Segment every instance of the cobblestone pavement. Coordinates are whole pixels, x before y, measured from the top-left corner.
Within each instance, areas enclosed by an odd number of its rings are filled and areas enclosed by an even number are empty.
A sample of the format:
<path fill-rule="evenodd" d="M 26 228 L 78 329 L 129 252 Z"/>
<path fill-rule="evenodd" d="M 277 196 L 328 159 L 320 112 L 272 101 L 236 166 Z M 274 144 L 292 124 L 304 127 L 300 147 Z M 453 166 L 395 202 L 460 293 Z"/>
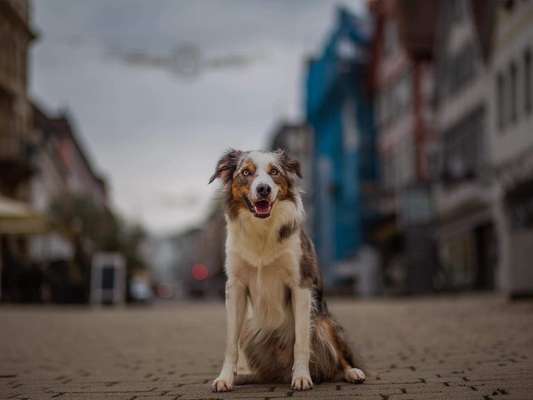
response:
<path fill-rule="evenodd" d="M 210 382 L 217 374 L 223 353 L 224 331 L 224 313 L 222 304 L 193 304 L 139 308 L 89 310 L 82 308 L 0 307 L 0 399 L 77 399 L 158 400 L 219 398 L 260 399 L 294 397 L 333 399 L 343 398 L 389 400 L 428 399 L 533 399 L 533 302 L 509 303 L 496 296 L 454 298 L 409 299 L 360 302 L 334 302 L 331 308 L 363 355 L 369 375 L 367 382 L 361 385 L 352 385 L 340 382 L 317 385 L 310 392 L 292 392 L 287 385 L 274 384 L 241 386 L 227 394 L 211 393 Z"/>

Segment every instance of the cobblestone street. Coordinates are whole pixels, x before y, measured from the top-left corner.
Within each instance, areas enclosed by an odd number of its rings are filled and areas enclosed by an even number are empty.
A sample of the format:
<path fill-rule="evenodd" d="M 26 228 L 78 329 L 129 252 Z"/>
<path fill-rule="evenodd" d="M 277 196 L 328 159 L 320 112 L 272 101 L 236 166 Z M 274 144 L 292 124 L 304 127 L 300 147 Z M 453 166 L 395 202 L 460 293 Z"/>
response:
<path fill-rule="evenodd" d="M 341 382 L 316 385 L 311 392 L 294 392 L 286 385 L 254 385 L 237 387 L 231 394 L 211 393 L 210 382 L 217 374 L 223 354 L 224 330 L 224 312 L 222 304 L 193 304 L 139 308 L 89 310 L 79 308 L 0 307 L 0 399 L 112 399 L 121 400 L 235 398 L 263 399 L 293 397 L 333 399 L 348 398 L 387 400 L 430 399 L 533 399 L 533 302 L 509 303 L 500 297 L 475 297 L 388 300 L 363 302 L 333 302 L 331 308 L 363 355 L 369 377 L 363 385 L 351 385 Z"/>

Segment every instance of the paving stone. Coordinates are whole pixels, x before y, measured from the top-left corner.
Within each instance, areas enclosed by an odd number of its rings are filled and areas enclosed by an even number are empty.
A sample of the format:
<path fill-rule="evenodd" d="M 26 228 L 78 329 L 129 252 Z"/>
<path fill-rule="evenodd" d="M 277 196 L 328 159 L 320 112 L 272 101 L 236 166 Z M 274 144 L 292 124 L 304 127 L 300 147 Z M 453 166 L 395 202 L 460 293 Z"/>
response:
<path fill-rule="evenodd" d="M 363 358 L 368 377 L 363 385 L 353 385 L 343 382 L 323 383 L 306 392 L 296 392 L 282 384 L 248 385 L 237 387 L 230 393 L 212 393 L 210 384 L 221 365 L 224 348 L 225 319 L 223 305 L 219 303 L 184 304 L 141 308 L 102 309 L 0 306 L 0 399 L 144 400 L 249 399 L 274 399 L 278 398 L 395 400 L 442 399 L 533 399 L 533 302 L 510 303 L 495 295 L 364 301 L 340 301 L 332 303 L 330 307 Z"/>

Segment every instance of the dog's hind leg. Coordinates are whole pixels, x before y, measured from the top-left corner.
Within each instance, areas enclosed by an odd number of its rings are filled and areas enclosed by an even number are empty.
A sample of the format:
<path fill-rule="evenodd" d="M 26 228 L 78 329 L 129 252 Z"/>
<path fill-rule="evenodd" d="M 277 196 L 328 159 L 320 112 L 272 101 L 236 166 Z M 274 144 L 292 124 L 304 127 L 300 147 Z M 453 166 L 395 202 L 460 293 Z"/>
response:
<path fill-rule="evenodd" d="M 342 327 L 336 323 L 329 315 L 318 320 L 316 325 L 318 338 L 321 343 L 324 343 L 330 346 L 332 354 L 334 354 L 337 372 L 335 375 L 337 379 L 343 379 L 348 382 L 353 383 L 362 383 L 366 378 L 365 373 L 359 368 L 355 368 L 356 363 L 355 362 L 353 353 L 350 347 L 344 337 Z M 325 365 L 328 363 L 322 363 Z"/>
<path fill-rule="evenodd" d="M 239 375 L 250 375 L 252 372 L 250 368 L 245 354 L 243 350 L 241 345 L 239 344 L 238 352 L 237 373 Z"/>
<path fill-rule="evenodd" d="M 366 379 L 366 375 L 365 374 L 361 369 L 357 368 L 353 368 L 347 367 L 344 371 L 344 380 L 350 383 L 362 383 Z"/>
<path fill-rule="evenodd" d="M 354 357 L 352 351 L 349 346 L 341 335 L 341 328 L 337 328 L 334 332 L 333 336 L 336 349 L 337 349 L 338 359 L 339 365 L 342 371 L 344 380 L 350 383 L 362 383 L 366 379 L 366 375 L 361 369 L 354 367 Z"/>

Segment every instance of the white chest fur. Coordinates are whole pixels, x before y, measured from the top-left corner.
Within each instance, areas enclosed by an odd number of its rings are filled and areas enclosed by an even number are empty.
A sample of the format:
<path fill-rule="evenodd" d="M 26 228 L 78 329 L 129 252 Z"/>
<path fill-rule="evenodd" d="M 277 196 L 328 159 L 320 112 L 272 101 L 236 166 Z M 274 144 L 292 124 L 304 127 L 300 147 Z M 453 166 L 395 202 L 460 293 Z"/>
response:
<path fill-rule="evenodd" d="M 301 257 L 300 235 L 296 230 L 290 237 L 280 240 L 279 231 L 283 225 L 297 220 L 294 203 L 284 203 L 277 204 L 278 210 L 267 220 L 261 220 L 248 213 L 244 213 L 234 220 L 227 220 L 227 232 L 226 253 L 227 257 L 226 270 L 229 279 L 237 279 L 248 287 L 254 314 L 254 319 L 262 328 L 273 329 L 281 325 L 286 319 L 290 312 L 290 306 L 287 302 L 287 289 L 297 286 L 300 281 L 300 269 L 299 264 Z"/>

